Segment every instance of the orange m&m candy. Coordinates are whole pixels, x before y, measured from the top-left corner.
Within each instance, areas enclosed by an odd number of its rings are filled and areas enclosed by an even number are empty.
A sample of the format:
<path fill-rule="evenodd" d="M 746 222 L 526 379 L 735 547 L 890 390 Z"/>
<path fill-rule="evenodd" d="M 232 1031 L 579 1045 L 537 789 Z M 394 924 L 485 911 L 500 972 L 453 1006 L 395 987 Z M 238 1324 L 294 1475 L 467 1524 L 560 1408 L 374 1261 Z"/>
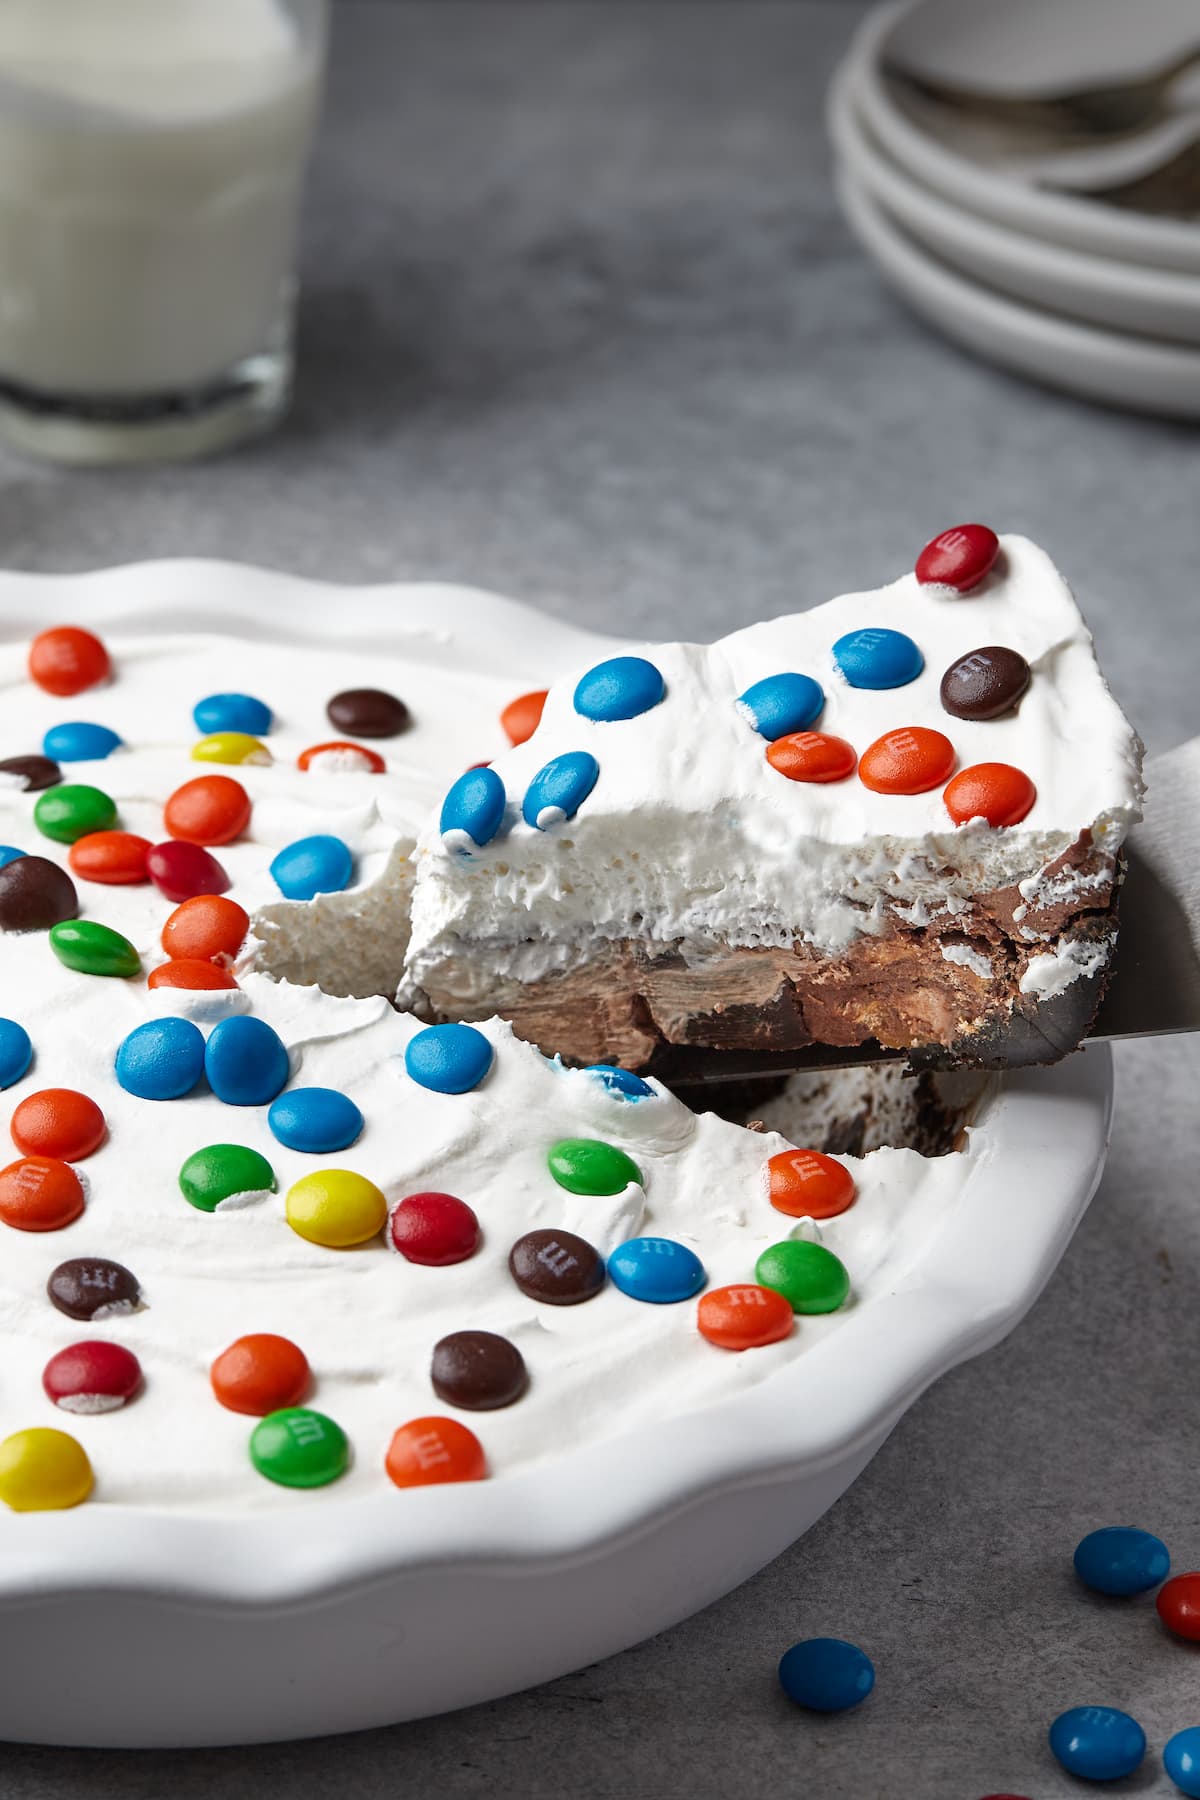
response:
<path fill-rule="evenodd" d="M 34 638 L 30 647 L 28 665 L 30 676 L 45 691 L 58 696 L 73 696 L 107 679 L 112 669 L 105 645 L 93 634 L 78 627 L 62 626 L 44 631 Z"/>
<path fill-rule="evenodd" d="M 162 947 L 171 958 L 210 961 L 235 958 L 249 928 L 249 915 L 239 904 L 225 896 L 202 894 L 185 900 L 167 919 L 161 934 Z"/>
<path fill-rule="evenodd" d="M 297 1405 L 304 1397 L 310 1384 L 310 1368 L 303 1351 L 289 1339 L 269 1332 L 242 1336 L 217 1357 L 211 1366 L 210 1379 L 216 1399 L 229 1410 L 259 1416 Z"/>
<path fill-rule="evenodd" d="M 18 1105 L 12 1116 L 10 1129 L 15 1146 L 27 1156 L 56 1158 L 66 1162 L 79 1161 L 94 1153 L 106 1136 L 106 1122 L 101 1108 L 86 1095 L 69 1089 L 45 1089 L 30 1095 Z"/>
<path fill-rule="evenodd" d="M 408 1487 L 480 1480 L 487 1476 L 486 1458 L 480 1441 L 468 1427 L 448 1417 L 428 1416 L 409 1421 L 394 1433 L 385 1458 L 385 1470 L 396 1487 Z"/>
<path fill-rule="evenodd" d="M 701 1297 L 697 1311 L 697 1325 L 702 1336 L 718 1347 L 735 1350 L 760 1347 L 787 1337 L 793 1328 L 793 1307 L 781 1292 L 756 1284 L 748 1283 L 713 1289 Z"/>
<path fill-rule="evenodd" d="M 830 734 L 807 731 L 783 736 L 767 746 L 765 753 L 768 764 L 789 779 L 802 782 L 827 783 L 842 780 L 852 774 L 856 764 L 856 752 L 846 740 Z"/>
<path fill-rule="evenodd" d="M 330 772 L 345 773 L 382 773 L 386 771 L 386 760 L 372 749 L 349 741 L 333 741 L 309 747 L 298 756 L 297 765 L 302 772 L 314 767 Z"/>
<path fill-rule="evenodd" d="M 855 1183 L 850 1173 L 841 1162 L 822 1152 L 800 1148 L 777 1153 L 766 1162 L 765 1171 L 770 1202 L 778 1210 L 792 1217 L 831 1218 L 843 1212 L 853 1203 L 856 1193 Z"/>
<path fill-rule="evenodd" d="M 899 728 L 886 733 L 864 751 L 859 762 L 859 776 L 864 785 L 873 791 L 885 794 L 915 795 L 936 787 L 946 780 L 954 766 L 955 750 L 949 739 L 934 729 L 915 726 Z"/>
<path fill-rule="evenodd" d="M 251 816 L 251 799 L 243 785 L 235 779 L 220 775 L 208 775 L 186 782 L 169 797 L 164 808 L 164 825 L 172 838 L 201 846 L 223 845 L 231 842 L 245 831 Z"/>
<path fill-rule="evenodd" d="M 166 989 L 193 990 L 232 990 L 239 986 L 230 971 L 217 963 L 198 958 L 177 958 L 160 965 L 151 971 L 147 978 L 147 987 L 152 990 Z"/>
<path fill-rule="evenodd" d="M 84 880 L 111 885 L 124 885 L 146 883 L 150 880 L 145 859 L 151 846 L 147 839 L 125 831 L 109 830 L 88 833 L 74 841 L 68 853 L 68 862 L 73 873 Z"/>
<path fill-rule="evenodd" d="M 540 721 L 547 696 L 547 690 L 537 690 L 523 694 L 508 704 L 500 713 L 500 723 L 511 744 L 515 747 L 525 742 L 532 736 Z"/>
<path fill-rule="evenodd" d="M 957 825 L 981 816 L 990 826 L 1001 827 L 1014 825 L 1026 817 L 1036 801 L 1036 788 L 1031 779 L 1020 769 L 1004 763 L 982 763 L 963 769 L 946 786 L 943 796 L 946 807 Z"/>
<path fill-rule="evenodd" d="M 14 1228 L 27 1231 L 49 1231 L 63 1228 L 79 1217 L 84 1208 L 83 1186 L 74 1170 L 65 1161 L 33 1155 L 14 1162 L 0 1171 L 0 1220 Z"/>

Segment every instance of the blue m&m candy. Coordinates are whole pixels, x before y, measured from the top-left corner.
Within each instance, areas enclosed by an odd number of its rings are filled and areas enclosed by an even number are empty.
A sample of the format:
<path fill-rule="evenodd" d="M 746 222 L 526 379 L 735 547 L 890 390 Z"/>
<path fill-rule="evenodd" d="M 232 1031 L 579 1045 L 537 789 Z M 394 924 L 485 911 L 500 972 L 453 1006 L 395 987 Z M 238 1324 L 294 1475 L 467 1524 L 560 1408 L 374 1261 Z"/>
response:
<path fill-rule="evenodd" d="M 361 1111 L 348 1096 L 337 1090 L 319 1087 L 289 1089 L 274 1101 L 268 1112 L 268 1125 L 276 1139 L 288 1148 L 309 1153 L 330 1153 L 348 1148 L 361 1134 L 364 1123 Z"/>
<path fill-rule="evenodd" d="M 1167 1774 L 1180 1790 L 1192 1800 L 1200 1800 L 1200 1726 L 1192 1726 L 1179 1731 L 1169 1739 L 1163 1750 L 1163 1762 Z"/>
<path fill-rule="evenodd" d="M 405 1051 L 405 1067 L 410 1077 L 424 1088 L 444 1094 L 464 1093 L 477 1086 L 490 1069 L 494 1054 L 490 1041 L 479 1031 L 470 1025 L 451 1023 L 424 1028 L 411 1039 Z"/>
<path fill-rule="evenodd" d="M 741 695 L 737 703 L 755 730 L 771 742 L 782 736 L 807 730 L 814 724 L 824 707 L 824 691 L 814 679 L 804 674 L 785 672 L 765 678 L 754 684 Z"/>
<path fill-rule="evenodd" d="M 651 1085 L 631 1071 L 619 1067 L 607 1065 L 593 1065 L 586 1071 L 598 1078 L 609 1093 L 620 1099 L 634 1101 L 647 1097 L 654 1097 L 655 1091 Z"/>
<path fill-rule="evenodd" d="M 87 761 L 104 759 L 123 744 L 120 736 L 108 727 L 99 724 L 84 722 L 73 722 L 54 725 L 46 731 L 43 738 L 43 754 L 59 762 Z"/>
<path fill-rule="evenodd" d="M 465 854 L 489 844 L 499 830 L 504 817 L 506 794 L 503 781 L 493 768 L 486 767 L 467 770 L 452 786 L 445 797 L 440 815 L 439 830 L 446 848 Z"/>
<path fill-rule="evenodd" d="M 278 1095 L 288 1080 L 290 1069 L 287 1049 L 273 1029 L 262 1020 L 237 1014 L 220 1021 L 209 1036 L 205 1049 L 204 1067 L 210 1086 L 217 1098 L 228 1104 L 242 1106 L 266 1105 Z"/>
<path fill-rule="evenodd" d="M 0 869 L 26 855 L 25 851 L 13 846 L 0 845 Z"/>
<path fill-rule="evenodd" d="M 886 628 L 863 628 L 838 638 L 833 647 L 833 659 L 850 686 L 870 690 L 890 689 L 908 684 L 920 674 L 924 666 L 922 653 L 912 639 L 900 632 Z"/>
<path fill-rule="evenodd" d="M 1052 1753 L 1069 1773 L 1090 1780 L 1116 1780 L 1133 1772 L 1142 1762 L 1146 1747 L 1145 1732 L 1131 1716 L 1117 1709 L 1103 1706 L 1084 1706 L 1070 1709 L 1057 1717 L 1049 1729 L 1049 1742 Z"/>
<path fill-rule="evenodd" d="M 181 1098 L 194 1088 L 204 1072 L 206 1049 L 203 1035 L 195 1024 L 185 1018 L 175 1016 L 150 1021 L 136 1028 L 125 1037 L 116 1052 L 115 1069 L 118 1082 L 127 1092 L 144 1099 L 161 1101 Z"/>
<path fill-rule="evenodd" d="M 1170 1566 L 1170 1557 L 1166 1545 L 1153 1534 L 1131 1527 L 1108 1527 L 1094 1531 L 1083 1538 L 1074 1552 L 1074 1566 L 1081 1580 L 1089 1587 L 1105 1595 L 1128 1596 L 1143 1592 L 1159 1585 L 1166 1579 Z"/>
<path fill-rule="evenodd" d="M 525 794 L 522 811 L 525 822 L 536 829 L 545 830 L 572 817 L 593 789 L 599 774 L 599 766 L 595 758 L 585 751 L 567 752 L 543 766 L 533 778 Z"/>
<path fill-rule="evenodd" d="M 607 660 L 590 669 L 578 682 L 574 694 L 574 710 L 582 716 L 597 722 L 627 721 L 644 713 L 662 701 L 665 691 L 664 679 L 658 668 L 646 659 L 634 656 L 622 656 Z"/>
<path fill-rule="evenodd" d="M 10 1087 L 22 1078 L 29 1068 L 33 1053 L 31 1040 L 25 1029 L 15 1021 L 0 1017 L 0 1090 Z"/>
<path fill-rule="evenodd" d="M 778 1673 L 780 1684 L 790 1700 L 808 1709 L 823 1712 L 839 1712 L 859 1704 L 872 1691 L 876 1675 L 871 1660 L 860 1648 L 848 1642 L 832 1638 L 812 1638 L 793 1645 L 780 1660 Z"/>
<path fill-rule="evenodd" d="M 349 847 L 339 838 L 324 834 L 317 834 L 294 842 L 277 853 L 270 865 L 270 873 L 284 896 L 290 900 L 307 901 L 319 894 L 341 892 L 349 885 L 353 874 L 353 858 Z"/>
<path fill-rule="evenodd" d="M 620 1244 L 608 1260 L 608 1272 L 613 1284 L 630 1298 L 653 1304 L 671 1304 L 692 1298 L 706 1282 L 706 1271 L 698 1256 L 686 1246 L 674 1240 L 660 1237 L 639 1237 Z"/>
<path fill-rule="evenodd" d="M 273 724 L 273 710 L 259 699 L 242 693 L 217 693 L 200 700 L 193 709 L 193 720 L 198 731 L 205 736 L 226 732 L 234 732 L 260 737 L 270 732 Z"/>

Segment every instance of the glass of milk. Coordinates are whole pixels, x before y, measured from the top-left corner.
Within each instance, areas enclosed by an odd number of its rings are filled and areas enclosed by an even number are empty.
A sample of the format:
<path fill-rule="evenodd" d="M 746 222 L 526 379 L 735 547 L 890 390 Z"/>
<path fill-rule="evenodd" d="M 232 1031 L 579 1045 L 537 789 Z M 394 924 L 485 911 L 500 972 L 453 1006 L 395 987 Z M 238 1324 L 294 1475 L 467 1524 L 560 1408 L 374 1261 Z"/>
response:
<path fill-rule="evenodd" d="M 203 454 L 267 429 L 286 407 L 290 383 L 295 235 L 306 159 L 317 115 L 327 27 L 327 0 L 0 0 L 0 435 L 22 449 L 62 462 L 123 462 Z"/>

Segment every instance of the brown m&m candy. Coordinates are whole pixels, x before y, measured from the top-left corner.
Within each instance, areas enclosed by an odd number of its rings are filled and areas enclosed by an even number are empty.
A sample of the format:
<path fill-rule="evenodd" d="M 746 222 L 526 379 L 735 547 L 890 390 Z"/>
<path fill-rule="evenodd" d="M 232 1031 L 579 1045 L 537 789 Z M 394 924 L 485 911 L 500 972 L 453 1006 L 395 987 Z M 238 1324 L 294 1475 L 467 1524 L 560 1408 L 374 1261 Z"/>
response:
<path fill-rule="evenodd" d="M 0 930 L 11 931 L 46 930 L 57 924 L 76 918 L 79 909 L 77 891 L 69 875 L 56 863 L 38 856 L 23 856 L 0 868 Z"/>
<path fill-rule="evenodd" d="M 88 1321 L 134 1312 L 141 1307 L 141 1289 L 136 1277 L 121 1263 L 101 1257 L 80 1257 L 61 1262 L 52 1272 L 47 1283 L 47 1293 L 54 1306 L 68 1317 Z"/>
<path fill-rule="evenodd" d="M 525 1234 L 513 1244 L 509 1257 L 509 1268 L 518 1287 L 530 1298 L 554 1305 L 574 1305 L 590 1299 L 600 1291 L 605 1281 L 605 1264 L 597 1250 L 583 1239 L 569 1232 L 537 1228 Z"/>
<path fill-rule="evenodd" d="M 495 1410 L 511 1404 L 521 1397 L 529 1382 L 523 1357 L 515 1345 L 500 1335 L 480 1330 L 466 1330 L 449 1334 L 436 1344 L 432 1356 L 431 1379 L 434 1390 L 441 1399 L 464 1410 L 479 1411 Z"/>
<path fill-rule="evenodd" d="M 985 721 L 1001 716 L 1015 707 L 1029 686 L 1031 673 L 1028 663 L 1017 651 L 1001 646 L 986 646 L 967 653 L 949 666 L 941 680 L 940 695 L 943 708 L 953 716 L 972 721 Z"/>
<path fill-rule="evenodd" d="M 343 691 L 332 697 L 327 704 L 327 714 L 334 727 L 353 737 L 386 738 L 400 735 L 410 724 L 409 710 L 403 701 L 384 690 L 362 688 Z"/>
<path fill-rule="evenodd" d="M 62 781 L 62 772 L 58 763 L 49 757 L 37 754 L 15 756 L 0 760 L 0 785 L 15 786 L 26 792 L 40 791 L 58 784 Z"/>

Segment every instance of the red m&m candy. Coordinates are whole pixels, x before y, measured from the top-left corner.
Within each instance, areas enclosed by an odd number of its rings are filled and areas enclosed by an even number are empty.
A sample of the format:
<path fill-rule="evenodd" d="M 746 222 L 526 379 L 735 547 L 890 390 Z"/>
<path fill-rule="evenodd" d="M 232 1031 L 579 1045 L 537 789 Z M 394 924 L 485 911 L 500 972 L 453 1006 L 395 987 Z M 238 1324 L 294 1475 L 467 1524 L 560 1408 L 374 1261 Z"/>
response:
<path fill-rule="evenodd" d="M 940 533 L 924 547 L 916 561 L 915 571 L 918 581 L 924 585 L 943 585 L 964 593 L 979 584 L 993 567 L 999 550 L 999 541 L 994 531 L 982 524 L 966 524 L 950 528 Z"/>
<path fill-rule="evenodd" d="M 145 884 L 149 879 L 146 860 L 151 846 L 148 839 L 116 829 L 89 833 L 79 838 L 72 844 L 68 853 L 68 863 L 73 873 L 84 880 L 110 885 Z"/>
<path fill-rule="evenodd" d="M 540 721 L 547 696 L 547 690 L 535 690 L 519 696 L 505 707 L 500 714 L 500 723 L 511 745 L 517 746 L 525 742 L 532 736 Z"/>
<path fill-rule="evenodd" d="M 197 844 L 169 840 L 151 848 L 147 855 L 147 867 L 152 880 L 166 898 L 174 902 L 181 902 L 196 895 L 224 893 L 232 883 L 224 868 L 208 850 Z"/>
<path fill-rule="evenodd" d="M 218 963 L 196 958 L 174 958 L 152 970 L 147 977 L 147 987 L 152 990 L 171 989 L 196 991 L 211 990 L 233 990 L 239 986 L 232 974 Z"/>
<path fill-rule="evenodd" d="M 300 1404 L 310 1385 L 310 1368 L 303 1351 L 289 1339 L 272 1333 L 256 1333 L 239 1338 L 215 1359 L 209 1372 L 214 1395 L 221 1404 L 232 1411 L 259 1416 Z"/>
<path fill-rule="evenodd" d="M 107 679 L 111 671 L 110 659 L 103 643 L 93 634 L 79 627 L 61 626 L 44 631 L 34 638 L 29 651 L 28 666 L 31 677 L 45 691 L 58 696 L 73 696 Z"/>
<path fill-rule="evenodd" d="M 475 1253 L 480 1241 L 479 1222 L 473 1210 L 457 1197 L 441 1192 L 423 1192 L 406 1197 L 393 1209 L 389 1223 L 389 1235 L 392 1246 L 410 1262 L 432 1266 L 443 1266 L 465 1260 Z"/>
<path fill-rule="evenodd" d="M 768 745 L 765 752 L 766 759 L 771 766 L 790 780 L 823 784 L 844 779 L 854 772 L 857 754 L 847 741 L 834 735 L 809 731 L 786 735 Z"/>
<path fill-rule="evenodd" d="M 139 1362 L 132 1352 L 120 1345 L 103 1341 L 86 1341 L 61 1350 L 47 1362 L 42 1378 L 43 1388 L 50 1399 L 62 1409 L 81 1414 L 95 1414 L 119 1409 L 138 1391 L 142 1377 Z"/>
<path fill-rule="evenodd" d="M 798 1148 L 778 1153 L 770 1158 L 765 1166 L 769 1200 L 776 1209 L 790 1216 L 818 1219 L 832 1218 L 845 1211 L 854 1201 L 856 1190 L 853 1178 L 843 1164 L 827 1154 L 809 1149 Z"/>
<path fill-rule="evenodd" d="M 1191 1571 L 1172 1576 L 1161 1587 L 1156 1597 L 1156 1609 L 1164 1625 L 1177 1636 L 1192 1641 L 1200 1641 L 1200 1571 Z"/>
<path fill-rule="evenodd" d="M 297 760 L 300 771 L 314 769 L 337 773 L 383 773 L 386 769 L 385 759 L 372 749 L 347 741 L 333 741 L 310 747 L 302 752 Z"/>
<path fill-rule="evenodd" d="M 169 957 L 204 961 L 231 960 L 236 956 L 249 929 L 249 915 L 238 903 L 222 895 L 205 894 L 195 896 L 183 902 L 167 919 L 161 934 L 162 947 Z"/>
<path fill-rule="evenodd" d="M 51 1158 L 26 1157 L 0 1170 L 0 1220 L 13 1228 L 29 1231 L 58 1230 L 72 1223 L 84 1210 L 83 1188 L 78 1176 L 68 1163 Z"/>
<path fill-rule="evenodd" d="M 859 776 L 864 785 L 873 791 L 885 794 L 916 795 L 938 786 L 946 780 L 954 766 L 955 752 L 950 740 L 934 729 L 914 726 L 895 729 L 883 735 L 864 751 L 859 761 Z"/>
<path fill-rule="evenodd" d="M 186 782 L 170 796 L 164 809 L 164 824 L 171 838 L 195 845 L 208 846 L 230 843 L 245 831 L 251 817 L 251 799 L 243 785 L 233 778 L 220 775 L 207 775 Z"/>
<path fill-rule="evenodd" d="M 478 1480 L 487 1477 L 487 1466 L 483 1447 L 474 1432 L 456 1420 L 447 1417 L 429 1416 L 409 1421 L 394 1433 L 385 1458 L 386 1473 L 397 1487 L 409 1487 Z"/>
<path fill-rule="evenodd" d="M 718 1347 L 737 1351 L 763 1346 L 787 1337 L 793 1329 L 794 1312 L 790 1302 L 776 1290 L 752 1283 L 715 1288 L 702 1296 L 697 1309 L 697 1325 L 702 1336 Z"/>
<path fill-rule="evenodd" d="M 22 1101 L 13 1112 L 10 1129 L 15 1146 L 27 1156 L 54 1158 L 68 1163 L 82 1160 L 98 1149 L 106 1134 L 105 1117 L 100 1107 L 89 1097 L 74 1090 L 56 1088 L 38 1091 Z"/>
<path fill-rule="evenodd" d="M 962 769 L 946 786 L 943 796 L 946 807 L 955 823 L 960 825 L 980 816 L 995 828 L 1014 825 L 1026 817 L 1036 801 L 1036 788 L 1031 779 L 1020 769 L 1004 763 L 981 763 Z"/>

